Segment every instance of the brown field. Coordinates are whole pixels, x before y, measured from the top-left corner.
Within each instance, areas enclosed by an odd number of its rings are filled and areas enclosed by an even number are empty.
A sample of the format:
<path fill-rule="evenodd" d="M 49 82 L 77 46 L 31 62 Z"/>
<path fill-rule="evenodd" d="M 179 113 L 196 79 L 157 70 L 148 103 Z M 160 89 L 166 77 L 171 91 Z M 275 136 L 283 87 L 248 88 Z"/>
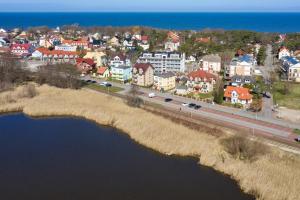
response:
<path fill-rule="evenodd" d="M 81 90 L 59 89 L 47 86 L 42 86 L 37 88 L 39 94 L 32 99 L 21 94 L 23 89 L 19 88 L 14 91 L 0 93 L 0 112 L 5 112 L 22 111 L 26 114 L 34 117 L 47 116 L 72 116 L 83 117 L 87 119 L 92 120 L 100 124 L 112 126 L 125 132 L 135 141 L 147 147 L 165 154 L 174 154 L 184 156 L 194 156 L 198 157 L 201 164 L 212 167 L 219 171 L 229 175 L 238 182 L 241 188 L 246 192 L 256 195 L 257 199 L 272 200 L 295 200 L 299 199 L 300 184 L 300 157 L 277 149 L 270 149 L 267 154 L 262 155 L 252 162 L 235 159 L 226 152 L 220 142 L 224 137 L 216 137 L 205 133 L 205 129 L 201 131 L 193 130 L 165 118 L 146 111 L 142 109 L 134 108 L 127 106 L 121 99 L 103 94 L 86 90 Z"/>

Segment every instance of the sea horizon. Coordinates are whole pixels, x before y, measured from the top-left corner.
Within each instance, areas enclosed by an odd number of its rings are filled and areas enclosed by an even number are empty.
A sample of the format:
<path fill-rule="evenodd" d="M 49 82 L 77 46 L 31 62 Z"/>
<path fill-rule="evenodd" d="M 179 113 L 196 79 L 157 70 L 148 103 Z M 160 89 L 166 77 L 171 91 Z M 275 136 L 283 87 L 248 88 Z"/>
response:
<path fill-rule="evenodd" d="M 30 27 L 41 26 L 47 26 L 51 28 L 64 25 L 77 24 L 84 27 L 101 26 L 123 27 L 130 26 L 142 26 L 156 28 L 178 30 L 195 30 L 212 29 L 235 30 L 244 30 L 260 32 L 276 32 L 281 33 L 300 32 L 300 25 L 298 22 L 300 19 L 300 12 L 215 12 L 149 12 L 138 11 L 140 12 L 92 12 L 94 11 L 86 12 L 52 12 L 0 12 L 0 17 L 2 20 L 0 23 L 0 27 L 8 29 L 15 28 L 21 28 L 26 29 Z"/>

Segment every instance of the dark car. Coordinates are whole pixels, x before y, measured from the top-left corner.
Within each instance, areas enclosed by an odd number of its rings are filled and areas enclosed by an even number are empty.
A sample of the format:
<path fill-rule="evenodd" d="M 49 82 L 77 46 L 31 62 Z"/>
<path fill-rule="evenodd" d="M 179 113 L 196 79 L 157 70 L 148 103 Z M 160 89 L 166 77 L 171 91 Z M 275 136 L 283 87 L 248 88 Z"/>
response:
<path fill-rule="evenodd" d="M 98 82 L 96 81 L 91 81 L 91 83 L 95 83 L 94 84 Z"/>
<path fill-rule="evenodd" d="M 271 96 L 265 92 L 264 94 L 263 92 L 263 97 L 266 98 L 271 98 Z"/>
<path fill-rule="evenodd" d="M 170 102 L 174 100 L 170 98 L 169 98 L 167 98 L 166 97 L 165 102 Z"/>
<path fill-rule="evenodd" d="M 196 105 L 197 104 L 191 103 L 187 106 L 190 108 L 194 108 Z"/>
<path fill-rule="evenodd" d="M 87 83 L 91 83 L 93 81 L 89 80 L 86 80 Z"/>
<path fill-rule="evenodd" d="M 108 83 L 104 86 L 108 87 L 112 87 L 112 84 Z"/>
<path fill-rule="evenodd" d="M 197 104 L 194 108 L 195 110 L 199 110 L 202 106 L 198 105 Z"/>

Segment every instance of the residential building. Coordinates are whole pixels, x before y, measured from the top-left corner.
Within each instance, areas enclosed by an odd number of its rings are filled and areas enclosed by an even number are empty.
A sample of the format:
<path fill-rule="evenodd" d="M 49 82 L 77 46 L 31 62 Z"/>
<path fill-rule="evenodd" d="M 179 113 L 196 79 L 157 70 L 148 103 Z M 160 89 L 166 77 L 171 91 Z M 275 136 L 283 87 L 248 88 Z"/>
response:
<path fill-rule="evenodd" d="M 55 50 L 50 51 L 49 49 L 43 48 L 38 48 L 35 53 L 36 55 L 40 54 L 38 53 L 39 51 L 42 55 L 41 60 L 45 62 L 50 64 L 61 63 L 70 63 L 74 64 L 76 63 L 76 59 L 79 57 L 77 53 L 78 52 L 71 52 Z"/>
<path fill-rule="evenodd" d="M 154 70 L 153 66 L 149 63 L 136 63 L 133 68 L 133 84 L 135 84 L 139 86 L 143 86 L 145 87 L 152 86 L 154 83 Z"/>
<path fill-rule="evenodd" d="M 196 38 L 195 42 L 202 43 L 210 43 L 211 42 L 211 38 L 209 37 L 198 37 L 200 38 Z"/>
<path fill-rule="evenodd" d="M 124 83 L 129 82 L 132 78 L 132 68 L 131 66 L 121 65 L 111 65 L 111 78 L 115 80 L 120 81 Z"/>
<path fill-rule="evenodd" d="M 236 75 L 232 77 L 231 80 L 231 85 L 234 86 L 239 86 L 241 87 L 246 84 L 254 84 L 256 83 L 255 79 L 251 76 L 244 76 Z"/>
<path fill-rule="evenodd" d="M 187 87 L 189 92 L 198 93 L 208 93 L 213 91 L 217 78 L 214 74 L 208 73 L 207 71 L 201 70 L 196 70 L 198 71 L 194 71 L 188 74 L 188 80 L 186 84 Z"/>
<path fill-rule="evenodd" d="M 31 55 L 34 51 L 34 47 L 30 44 L 12 44 L 10 50 L 11 48 L 11 53 L 18 56 L 27 56 Z"/>
<path fill-rule="evenodd" d="M 71 51 L 75 52 L 77 50 L 77 46 L 66 45 L 62 44 L 63 45 L 59 45 L 55 46 L 55 50 L 68 51 L 73 52 Z"/>
<path fill-rule="evenodd" d="M 278 58 L 280 61 L 283 57 L 287 57 L 291 56 L 291 54 L 289 50 L 285 47 L 281 47 L 279 50 L 278 54 Z"/>
<path fill-rule="evenodd" d="M 143 63 L 151 63 L 154 68 L 155 73 L 175 72 L 184 72 L 185 70 L 185 54 L 181 54 L 176 52 L 157 52 L 153 53 L 149 52 L 145 52 L 139 57 L 138 62 Z"/>
<path fill-rule="evenodd" d="M 110 60 L 109 63 L 110 66 L 118 67 L 119 66 L 131 66 L 131 62 L 130 59 L 129 59 L 123 54 L 114 54 L 116 55 L 112 55 Z"/>
<path fill-rule="evenodd" d="M 85 58 L 89 58 L 94 60 L 95 63 L 96 61 L 96 66 L 101 66 L 106 65 L 107 61 L 107 57 L 105 53 L 101 51 L 88 51 L 84 57 Z"/>
<path fill-rule="evenodd" d="M 67 45 L 78 47 L 82 49 L 88 49 L 89 47 L 89 41 L 84 39 L 80 39 L 78 40 L 64 40 L 63 39 L 62 44 Z"/>
<path fill-rule="evenodd" d="M 175 73 L 171 72 L 166 72 L 164 73 L 160 73 L 154 74 L 154 88 L 157 90 L 162 91 L 166 91 L 170 90 L 175 89 L 176 85 L 176 77 Z"/>
<path fill-rule="evenodd" d="M 76 59 L 77 69 L 83 74 L 87 74 L 89 73 L 95 68 L 96 64 L 97 63 L 94 63 L 93 59 L 86 59 L 82 58 L 78 58 Z"/>
<path fill-rule="evenodd" d="M 254 72 L 254 67 L 256 64 L 256 60 L 254 59 L 252 55 L 247 55 L 249 54 L 233 58 L 229 66 L 227 67 L 226 71 L 226 75 L 230 77 L 231 77 L 235 75 L 248 76 L 252 76 Z"/>
<path fill-rule="evenodd" d="M 300 62 L 297 58 L 288 56 L 290 57 L 283 57 L 282 60 L 282 71 L 286 74 L 287 78 L 289 81 L 293 81 L 300 82 Z"/>
<path fill-rule="evenodd" d="M 166 42 L 165 43 L 165 50 L 169 52 L 172 52 L 177 51 L 180 45 L 180 37 L 175 33 L 170 31 L 169 33 L 168 31 L 168 37 Z"/>
<path fill-rule="evenodd" d="M 213 73 L 217 74 L 221 72 L 221 57 L 218 55 L 213 54 L 211 55 L 207 55 L 202 58 L 202 64 L 201 69 L 210 73 Z"/>
<path fill-rule="evenodd" d="M 97 74 L 99 78 L 109 78 L 110 77 L 110 73 L 108 67 L 106 67 L 102 66 L 104 67 L 99 67 L 97 71 Z"/>
<path fill-rule="evenodd" d="M 188 87 L 185 85 L 180 85 L 176 86 L 176 94 L 182 96 L 184 96 L 188 94 Z"/>
<path fill-rule="evenodd" d="M 250 93 L 248 88 L 239 87 L 231 86 L 227 86 L 225 90 L 224 96 L 226 101 L 229 102 L 231 102 L 233 104 L 241 104 L 246 107 L 250 105 L 252 102 L 252 97 L 253 97 Z"/>

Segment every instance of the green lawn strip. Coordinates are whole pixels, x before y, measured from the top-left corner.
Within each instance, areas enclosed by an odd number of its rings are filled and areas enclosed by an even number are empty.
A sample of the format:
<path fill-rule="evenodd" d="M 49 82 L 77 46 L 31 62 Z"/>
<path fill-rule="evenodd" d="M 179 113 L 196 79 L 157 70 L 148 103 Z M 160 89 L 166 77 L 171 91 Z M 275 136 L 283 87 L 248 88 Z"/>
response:
<path fill-rule="evenodd" d="M 292 109 L 300 109 L 300 84 L 298 83 L 294 83 L 290 82 L 290 83 L 281 82 L 277 82 L 273 84 L 273 93 L 274 103 L 278 104 L 280 106 L 286 107 Z M 284 84 L 288 84 L 289 85 L 285 87 L 287 88 L 288 87 L 289 92 L 285 92 L 286 89 L 285 88 Z"/>
<path fill-rule="evenodd" d="M 108 92 L 118 93 L 117 92 L 123 91 L 123 89 L 119 87 L 111 86 L 113 87 L 107 87 L 96 84 L 88 84 L 86 87 L 94 90 Z"/>
<path fill-rule="evenodd" d="M 296 134 L 300 135 L 300 130 L 298 129 L 294 129 L 293 133 L 294 132 Z"/>

